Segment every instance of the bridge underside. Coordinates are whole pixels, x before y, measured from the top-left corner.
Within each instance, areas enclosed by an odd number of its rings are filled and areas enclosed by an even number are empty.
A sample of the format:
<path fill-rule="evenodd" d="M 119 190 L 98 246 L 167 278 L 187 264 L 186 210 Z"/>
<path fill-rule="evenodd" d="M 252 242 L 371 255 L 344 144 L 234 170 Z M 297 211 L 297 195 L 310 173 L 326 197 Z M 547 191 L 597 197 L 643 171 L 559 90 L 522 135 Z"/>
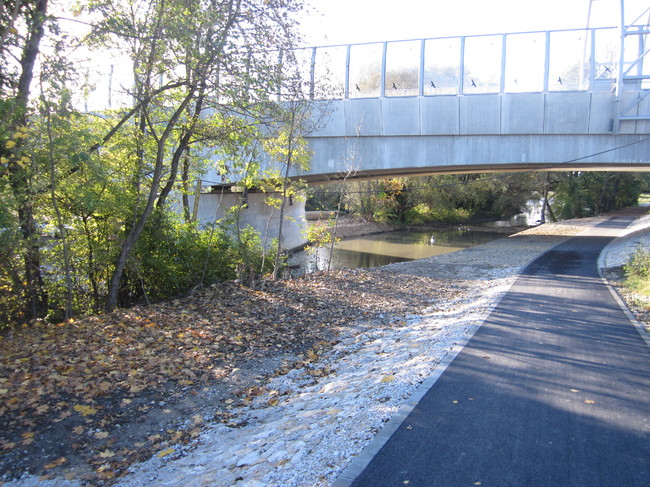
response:
<path fill-rule="evenodd" d="M 530 164 L 520 164 L 516 166 L 504 164 L 505 165 L 472 165 L 437 167 L 421 168 L 403 168 L 399 171 L 380 171 L 376 170 L 347 173 L 336 173 L 314 176 L 294 177 L 312 185 L 317 185 L 331 183 L 344 180 L 351 181 L 357 181 L 409 177 L 417 177 L 450 174 L 495 173 L 535 172 L 550 171 L 592 171 L 615 172 L 650 172 L 650 165 L 643 167 L 636 165 L 605 164 L 595 165 L 563 164 L 560 168 L 556 165 Z"/>
<path fill-rule="evenodd" d="M 371 136 L 351 138 L 337 137 L 312 137 L 308 139 L 314 155 L 310 172 L 300 174 L 301 179 L 313 184 L 344 179 L 366 179 L 460 173 L 582 170 L 601 171 L 622 171 L 641 172 L 650 171 L 650 136 L 646 135 L 464 135 L 442 136 Z"/>

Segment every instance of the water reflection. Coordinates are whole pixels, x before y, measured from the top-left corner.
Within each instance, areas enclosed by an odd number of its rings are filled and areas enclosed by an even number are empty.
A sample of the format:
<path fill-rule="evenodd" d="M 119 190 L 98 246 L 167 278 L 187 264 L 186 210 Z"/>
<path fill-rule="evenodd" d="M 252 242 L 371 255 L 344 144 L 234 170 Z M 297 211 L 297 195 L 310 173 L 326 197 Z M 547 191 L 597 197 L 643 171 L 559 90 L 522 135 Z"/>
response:
<path fill-rule="evenodd" d="M 343 240 L 336 244 L 331 255 L 331 269 L 350 268 L 368 268 L 385 265 L 392 263 L 424 258 L 447 253 L 482 244 L 506 236 L 503 232 L 470 229 L 463 226 L 450 229 L 440 230 L 391 232 Z M 300 272 L 312 272 L 326 269 L 330 258 L 330 248 L 319 248 L 313 255 L 302 252 L 295 254 L 290 260 L 289 265 L 300 265 Z"/>

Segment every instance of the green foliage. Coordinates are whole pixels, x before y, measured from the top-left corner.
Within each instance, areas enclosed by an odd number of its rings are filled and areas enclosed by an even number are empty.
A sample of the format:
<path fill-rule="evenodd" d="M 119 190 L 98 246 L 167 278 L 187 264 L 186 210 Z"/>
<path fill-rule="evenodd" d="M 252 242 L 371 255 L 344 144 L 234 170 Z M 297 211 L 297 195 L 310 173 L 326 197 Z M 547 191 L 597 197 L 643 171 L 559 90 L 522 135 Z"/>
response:
<path fill-rule="evenodd" d="M 156 212 L 144 229 L 129 259 L 120 291 L 120 301 L 122 305 L 131 304 L 145 297 L 156 301 L 164 298 L 181 294 L 200 281 L 203 267 L 203 261 L 207 252 L 206 232 L 200 232 L 195 225 L 182 223 L 178 220 L 162 212 Z M 221 232 L 215 232 L 214 247 L 210 253 L 212 260 L 207 263 L 211 278 L 218 277 L 226 278 L 231 277 L 228 267 L 221 262 L 215 262 L 215 256 L 223 256 L 229 244 Z"/>
<path fill-rule="evenodd" d="M 331 243 L 333 239 L 331 232 L 332 223 L 328 221 L 319 220 L 310 224 L 307 228 L 306 237 L 308 242 L 317 247 L 326 245 Z"/>
<path fill-rule="evenodd" d="M 217 281 L 238 278 L 257 278 L 273 268 L 267 257 L 265 268 L 263 265 L 264 257 L 259 234 L 251 228 L 242 229 L 238 238 L 234 238 L 233 228 L 227 224 L 218 222 L 214 229 L 199 228 L 196 223 L 184 223 L 177 215 L 166 212 L 156 212 L 145 228 L 128 262 L 120 291 L 120 304 L 124 306 L 145 300 L 157 301 L 183 294 L 197 285 L 208 285 Z"/>
<path fill-rule="evenodd" d="M 635 173 L 585 172 L 572 172 L 556 174 L 558 183 L 554 189 L 553 209 L 558 218 L 562 219 L 579 218 L 595 215 L 623 207 L 636 205 L 643 188 L 644 182 L 640 175 Z"/>
<path fill-rule="evenodd" d="M 39 15 L 32 0 L 23 2 L 18 20 L 10 26 L 10 4 L 0 8 L 0 18 L 7 20 L 5 43 L 0 48 L 0 220 L 0 318 L 4 323 L 37 317 L 55 320 L 70 312 L 83 314 L 110 307 L 117 290 L 121 304 L 176 295 L 198 284 L 236 277 L 248 278 L 266 273 L 276 254 L 263 250 L 258 234 L 249 229 L 234 229 L 223 221 L 209 231 L 170 216 L 167 201 L 188 194 L 211 158 L 218 156 L 217 168 L 225 180 L 236 181 L 248 188 L 261 185 L 260 156 L 265 123 L 281 127 L 288 114 L 268 99 L 288 87 L 289 78 L 269 51 L 287 49 L 296 43 L 293 14 L 302 8 L 301 0 L 222 2 L 171 0 L 84 1 L 68 17 L 84 14 L 93 23 L 90 37 L 66 43 L 68 33 L 56 28 L 56 19 Z M 65 50 L 79 47 L 109 50 L 130 63 L 134 106 L 91 114 L 75 113 L 71 100 L 81 100 L 89 94 L 88 86 L 74 81 L 71 69 L 80 63 Z M 307 162 L 306 144 L 292 130 L 290 137 L 279 130 L 273 154 L 302 169 Z M 30 87 L 18 84 L 21 67 L 40 66 L 33 80 L 39 84 L 38 98 L 29 98 Z M 35 34 L 44 35 L 50 50 L 25 49 Z M 42 291 L 50 308 L 34 306 Z M 35 312 L 29 318 L 21 308 L 28 301 Z M 21 66 L 23 54 L 36 62 Z M 292 186 L 285 194 L 290 198 L 297 189 Z M 40 29 L 40 21 L 45 20 L 49 28 Z M 288 59 L 284 59 L 282 68 L 290 68 Z"/>
<path fill-rule="evenodd" d="M 460 208 L 455 209 L 438 207 L 430 208 L 426 203 L 421 203 L 407 210 L 405 214 L 405 223 L 413 225 L 432 223 L 460 223 L 468 220 L 470 215 L 467 210 Z"/>
<path fill-rule="evenodd" d="M 647 297 L 650 297 L 650 250 L 643 248 L 637 248 L 624 268 L 625 274 L 625 285 L 635 292 Z"/>
<path fill-rule="evenodd" d="M 479 217 L 507 219 L 524 211 L 529 200 L 543 198 L 546 193 L 553 202 L 552 208 L 555 215 L 561 219 L 584 217 L 627 206 L 635 205 L 642 191 L 648 187 L 649 178 L 645 174 L 631 173 L 578 172 L 570 173 L 536 173 L 529 172 L 517 174 L 477 174 L 449 175 L 357 182 L 349 183 L 347 191 L 335 186 L 325 186 L 312 192 L 309 202 L 312 209 L 328 208 L 340 195 L 344 193 L 344 207 L 352 213 L 362 218 L 383 222 L 416 224 L 438 222 L 456 222 Z"/>
<path fill-rule="evenodd" d="M 326 246 L 332 246 L 341 239 L 335 237 L 333 233 L 335 229 L 336 219 L 329 221 L 324 221 L 320 219 L 316 222 L 309 223 L 307 228 L 305 237 L 306 237 L 308 244 L 304 249 L 308 254 L 314 256 L 315 260 L 316 268 L 320 268 L 319 259 L 320 261 L 319 250 Z M 329 272 L 329 262 L 327 265 L 327 269 Z"/>
<path fill-rule="evenodd" d="M 273 270 L 276 257 L 277 242 L 274 240 L 266 249 L 262 244 L 261 236 L 256 230 L 249 226 L 239 231 L 239 238 L 233 242 L 233 257 L 230 264 L 231 268 L 238 278 L 243 281 L 253 280 L 260 277 L 270 274 Z"/>
<path fill-rule="evenodd" d="M 24 318 L 24 285 L 21 268 L 20 250 L 21 240 L 14 217 L 9 210 L 12 206 L 6 203 L 7 192 L 0 191 L 0 330 L 10 323 Z"/>
<path fill-rule="evenodd" d="M 534 196 L 537 190 L 536 179 L 532 174 L 504 175 L 469 174 L 405 178 L 350 183 L 350 190 L 344 197 L 345 207 L 351 212 L 363 218 L 383 222 L 416 224 L 421 223 L 463 221 L 473 217 L 482 216 L 507 218 L 522 212 L 525 208 L 527 201 Z M 316 207 L 319 203 L 316 199 L 319 194 L 327 194 L 327 187 L 320 192 L 314 193 L 311 205 Z"/>
<path fill-rule="evenodd" d="M 395 222 L 402 219 L 403 214 L 405 210 L 405 196 L 403 193 L 403 179 L 394 178 L 394 179 L 375 180 L 350 183 L 350 190 L 343 195 L 345 207 L 352 213 L 364 219 L 384 223 Z"/>
<path fill-rule="evenodd" d="M 310 187 L 305 206 L 306 211 L 333 211 L 338 210 L 341 198 L 343 197 L 344 188 L 342 184 L 329 184 L 329 185 Z"/>

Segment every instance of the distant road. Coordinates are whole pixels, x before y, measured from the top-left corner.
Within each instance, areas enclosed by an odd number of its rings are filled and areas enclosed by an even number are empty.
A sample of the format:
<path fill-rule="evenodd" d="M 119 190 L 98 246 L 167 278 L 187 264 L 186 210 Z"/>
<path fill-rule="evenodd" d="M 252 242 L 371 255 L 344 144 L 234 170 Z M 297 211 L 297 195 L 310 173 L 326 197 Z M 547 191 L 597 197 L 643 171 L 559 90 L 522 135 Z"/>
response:
<path fill-rule="evenodd" d="M 358 486 L 430 486 L 434 487 L 479 486 L 646 487 L 650 485 L 650 349 L 596 272 L 598 255 L 615 234 L 633 221 L 632 217 L 610 219 L 551 250 L 530 264 L 462 351 L 351 485 Z M 340 478 L 335 485 L 345 485 Z"/>

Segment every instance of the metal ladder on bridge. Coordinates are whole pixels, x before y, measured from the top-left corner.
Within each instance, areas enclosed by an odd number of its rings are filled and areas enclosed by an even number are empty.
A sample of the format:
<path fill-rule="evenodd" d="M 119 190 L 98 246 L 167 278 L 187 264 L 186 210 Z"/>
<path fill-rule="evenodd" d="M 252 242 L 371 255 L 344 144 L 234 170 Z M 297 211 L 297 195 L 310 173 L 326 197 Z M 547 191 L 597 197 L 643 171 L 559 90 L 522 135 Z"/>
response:
<path fill-rule="evenodd" d="M 624 0 L 620 0 L 620 21 L 619 25 L 620 37 L 618 68 L 615 89 L 615 95 L 616 107 L 612 130 L 614 134 L 620 133 L 621 123 L 627 122 L 650 121 L 650 111 L 640 112 L 641 103 L 650 93 L 650 74 L 644 74 L 643 65 L 644 59 L 650 52 L 650 6 L 626 26 Z M 632 61 L 626 61 L 626 54 L 630 55 L 632 51 L 634 57 Z M 625 97 L 625 93 L 634 94 L 632 99 Z M 645 22 L 641 21 L 645 17 Z"/>

